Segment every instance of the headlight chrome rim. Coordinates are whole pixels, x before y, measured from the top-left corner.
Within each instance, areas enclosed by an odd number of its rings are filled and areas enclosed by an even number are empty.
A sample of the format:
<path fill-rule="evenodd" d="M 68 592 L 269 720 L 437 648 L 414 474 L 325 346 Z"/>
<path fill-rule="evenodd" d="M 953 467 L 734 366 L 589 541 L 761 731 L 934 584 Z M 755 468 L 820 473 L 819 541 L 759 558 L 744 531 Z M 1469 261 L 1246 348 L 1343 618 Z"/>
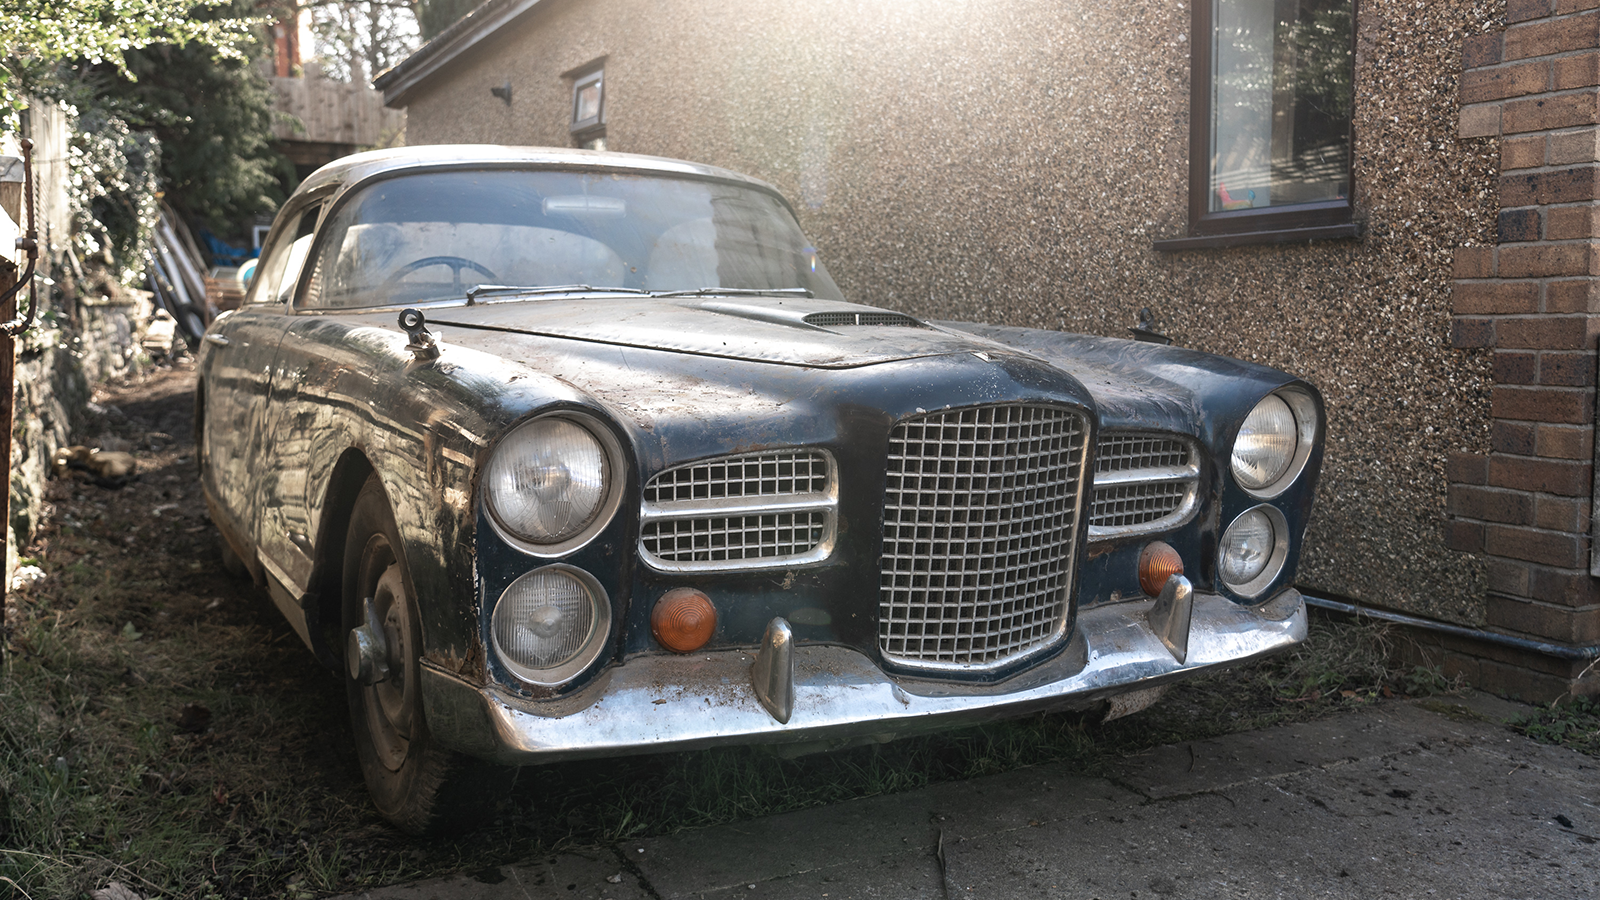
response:
<path fill-rule="evenodd" d="M 480 491 L 487 516 L 496 534 L 509 544 L 530 555 L 543 558 L 561 557 L 586 545 L 612 521 L 619 507 L 623 491 L 624 469 L 622 449 L 613 432 L 596 418 L 576 411 L 563 410 L 534 417 L 519 423 L 501 437 L 484 467 L 480 481 Z M 519 533 L 504 520 L 493 495 L 493 478 L 504 453 L 515 452 L 514 439 L 526 429 L 538 427 L 554 420 L 579 427 L 599 445 L 603 460 L 603 493 L 592 514 L 576 532 L 560 540 L 544 542 Z"/>
<path fill-rule="evenodd" d="M 497 599 L 490 617 L 490 642 L 496 656 L 508 671 L 524 682 L 541 687 L 559 687 L 570 682 L 591 666 L 604 651 L 610 635 L 612 622 L 611 604 L 605 590 L 591 574 L 581 569 L 563 564 L 553 564 L 527 572 L 510 583 Z M 571 579 L 583 592 L 589 601 L 591 618 L 587 632 L 572 655 L 557 664 L 543 668 L 530 666 L 518 660 L 503 644 L 501 637 L 503 616 L 512 614 L 508 609 L 515 591 L 536 579 L 552 577 Z"/>
<path fill-rule="evenodd" d="M 1265 500 L 1280 496 L 1297 482 L 1307 465 L 1320 436 L 1320 417 L 1316 403 L 1309 393 L 1297 387 L 1290 387 L 1275 391 L 1263 398 L 1250 412 L 1254 413 L 1263 403 L 1275 398 L 1287 405 L 1295 421 L 1296 446 L 1285 469 L 1277 478 L 1258 488 L 1251 488 L 1239 474 L 1239 466 L 1235 454 L 1239 435 L 1235 434 L 1235 447 L 1229 451 L 1229 473 L 1239 488 L 1252 497 Z"/>
<path fill-rule="evenodd" d="M 1259 504 L 1242 512 L 1229 523 L 1217 545 L 1217 581 L 1230 592 L 1242 598 L 1251 599 L 1262 595 L 1283 574 L 1289 550 L 1288 521 L 1280 510 L 1270 504 Z M 1245 582 L 1236 584 L 1228 581 L 1225 574 L 1227 570 L 1226 559 L 1230 542 L 1230 537 L 1246 518 L 1258 513 L 1266 517 L 1273 531 L 1273 537 L 1268 559 L 1259 573 Z"/>

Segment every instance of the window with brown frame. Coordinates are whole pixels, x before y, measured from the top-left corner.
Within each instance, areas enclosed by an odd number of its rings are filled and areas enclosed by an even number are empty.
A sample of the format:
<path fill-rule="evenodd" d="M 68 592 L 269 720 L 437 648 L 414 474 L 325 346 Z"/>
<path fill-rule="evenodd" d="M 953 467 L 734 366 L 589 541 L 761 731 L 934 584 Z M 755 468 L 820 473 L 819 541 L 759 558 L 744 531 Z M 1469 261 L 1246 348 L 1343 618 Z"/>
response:
<path fill-rule="evenodd" d="M 571 122 L 569 129 L 576 146 L 584 149 L 605 150 L 605 89 L 603 60 L 591 64 L 569 75 L 573 85 Z"/>
<path fill-rule="evenodd" d="M 1193 16 L 1189 216 L 1188 237 L 1157 241 L 1157 249 L 1179 249 L 1353 236 L 1359 232 L 1353 219 L 1351 166 L 1355 0 L 1195 0 Z"/>

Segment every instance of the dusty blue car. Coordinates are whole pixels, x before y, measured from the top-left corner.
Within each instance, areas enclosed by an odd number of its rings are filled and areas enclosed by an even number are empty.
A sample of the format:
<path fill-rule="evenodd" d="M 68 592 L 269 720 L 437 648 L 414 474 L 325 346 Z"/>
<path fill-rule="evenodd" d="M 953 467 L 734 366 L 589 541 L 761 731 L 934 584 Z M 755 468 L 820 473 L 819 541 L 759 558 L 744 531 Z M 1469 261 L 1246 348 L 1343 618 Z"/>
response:
<path fill-rule="evenodd" d="M 1169 681 L 1292 646 L 1305 637 L 1305 606 L 1292 585 L 1323 447 L 1323 404 L 1314 386 L 1276 369 L 1157 343 L 924 319 L 845 300 L 784 199 L 764 182 L 699 164 L 621 154 L 535 148 L 434 146 L 353 155 L 310 176 L 278 215 L 244 305 L 214 321 L 203 340 L 197 422 L 204 487 L 230 559 L 261 583 L 312 651 L 345 679 L 360 759 L 377 808 L 399 826 L 420 832 L 474 796 L 453 784 L 478 764 L 515 765 L 751 742 L 824 749 L 1048 709 L 1104 707 L 1113 716 L 1147 704 Z"/>

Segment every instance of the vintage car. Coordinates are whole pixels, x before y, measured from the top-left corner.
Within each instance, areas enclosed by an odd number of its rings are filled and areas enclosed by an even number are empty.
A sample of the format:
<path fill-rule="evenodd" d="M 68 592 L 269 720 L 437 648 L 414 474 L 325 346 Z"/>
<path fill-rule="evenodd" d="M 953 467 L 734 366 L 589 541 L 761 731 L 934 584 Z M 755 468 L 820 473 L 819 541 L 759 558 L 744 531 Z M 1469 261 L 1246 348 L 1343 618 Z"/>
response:
<path fill-rule="evenodd" d="M 243 306 L 218 318 L 204 335 L 196 422 L 202 483 L 229 562 L 255 577 L 315 654 L 345 678 L 359 758 L 378 810 L 401 827 L 421 831 L 443 810 L 471 799 L 450 780 L 477 760 L 501 766 L 756 742 L 812 751 L 1054 709 L 1136 710 L 1172 680 L 1287 648 L 1304 639 L 1307 612 L 1292 583 L 1323 450 L 1323 402 L 1314 386 L 1279 370 L 1161 343 L 922 319 L 844 300 L 783 197 L 767 184 L 711 166 L 634 155 L 540 148 L 437 146 L 355 154 L 309 176 L 279 213 Z"/>

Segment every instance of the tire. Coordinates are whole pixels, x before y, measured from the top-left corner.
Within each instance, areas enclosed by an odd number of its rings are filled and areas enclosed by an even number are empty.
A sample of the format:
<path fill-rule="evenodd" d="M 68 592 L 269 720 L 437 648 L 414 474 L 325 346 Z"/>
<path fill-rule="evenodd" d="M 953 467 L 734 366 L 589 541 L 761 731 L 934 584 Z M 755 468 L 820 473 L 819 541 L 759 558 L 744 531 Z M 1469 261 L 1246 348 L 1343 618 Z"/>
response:
<path fill-rule="evenodd" d="M 367 597 L 383 633 L 389 677 L 372 685 L 359 684 L 345 667 L 346 693 L 359 762 L 373 803 L 382 816 L 401 830 L 419 835 L 469 822 L 468 817 L 486 807 L 499 773 L 514 772 L 486 765 L 437 745 L 426 725 L 420 693 L 421 634 L 416 596 L 392 512 L 378 478 L 370 476 L 358 495 L 350 517 L 343 566 L 341 638 L 367 622 Z"/>

